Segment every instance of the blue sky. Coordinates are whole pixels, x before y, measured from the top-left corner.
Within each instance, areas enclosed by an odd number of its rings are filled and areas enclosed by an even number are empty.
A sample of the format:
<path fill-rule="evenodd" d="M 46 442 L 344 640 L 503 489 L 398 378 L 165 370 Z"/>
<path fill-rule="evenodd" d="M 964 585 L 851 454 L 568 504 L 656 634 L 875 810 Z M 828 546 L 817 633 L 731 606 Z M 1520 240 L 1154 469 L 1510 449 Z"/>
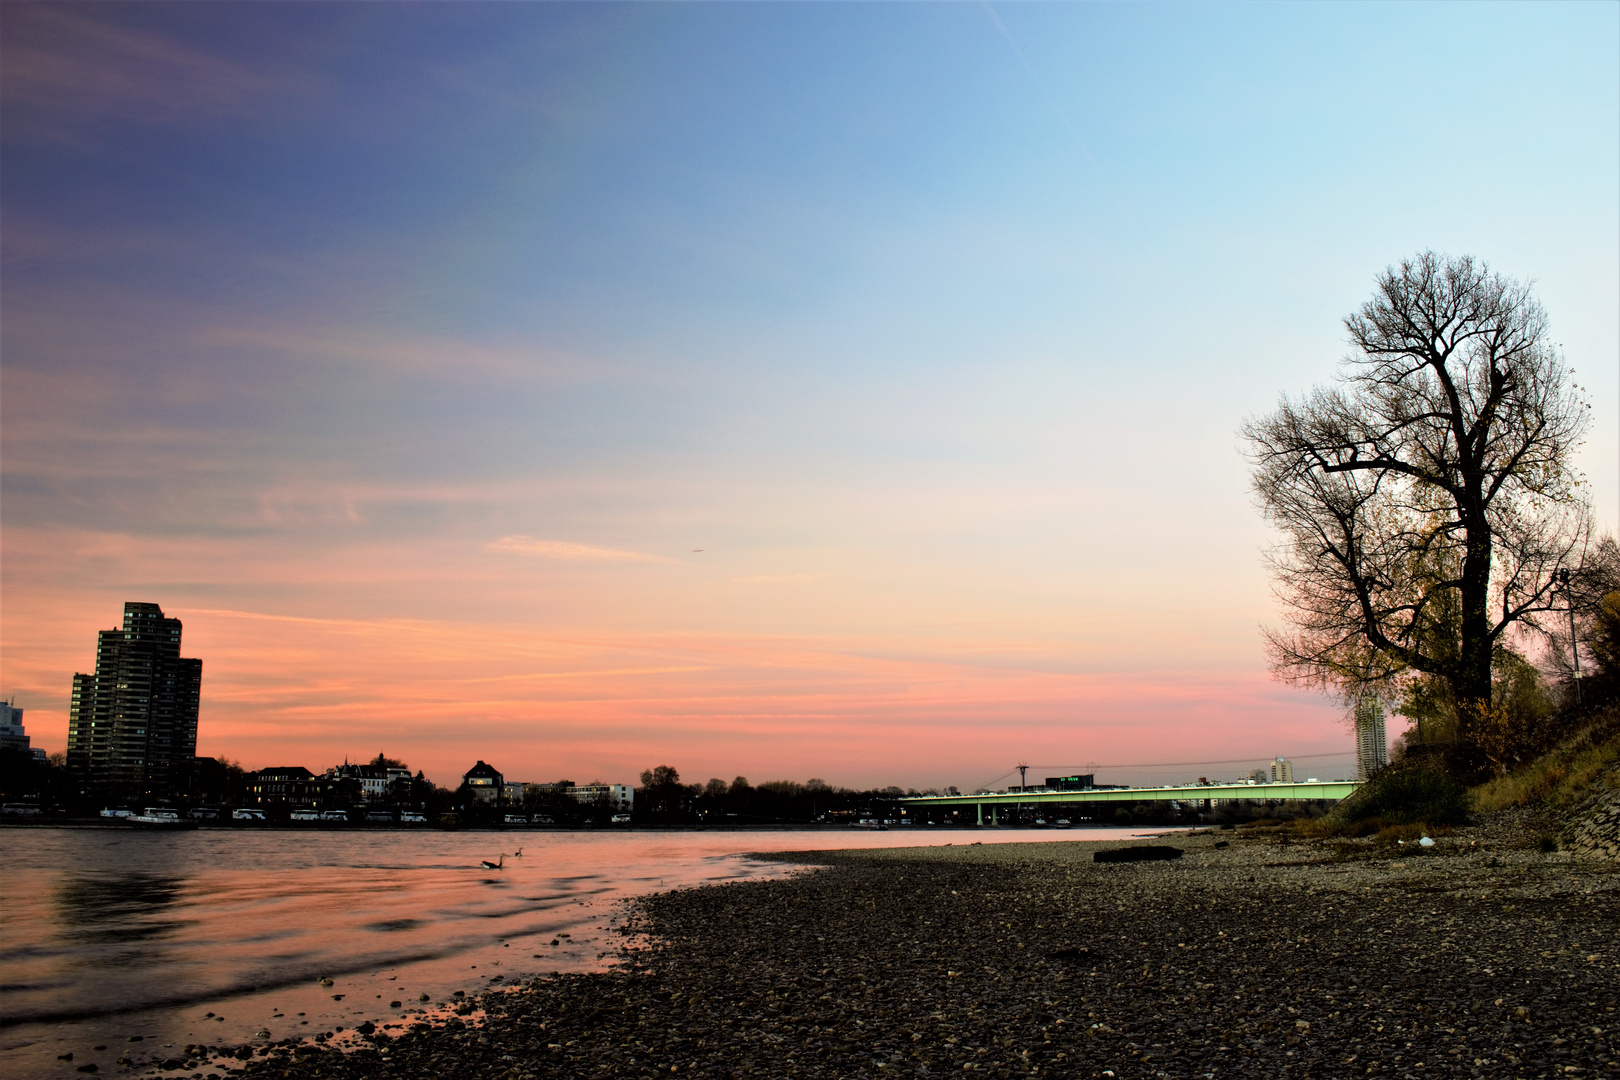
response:
<path fill-rule="evenodd" d="M 522 769 L 625 774 L 660 754 L 701 770 L 951 783 L 992 759 L 1144 761 L 1191 740 L 1209 756 L 1327 751 L 1347 742 L 1331 706 L 1268 681 L 1257 626 L 1276 619 L 1236 432 L 1243 418 L 1330 377 L 1345 348 L 1342 325 L 1386 265 L 1426 248 L 1481 257 L 1505 273 L 1533 280 L 1595 410 L 1584 463 L 1602 528 L 1619 519 L 1620 5 L 324 4 L 18 5 L 3 10 L 5 692 L 19 692 L 46 744 L 63 738 L 68 680 L 126 598 L 178 609 L 208 668 L 204 749 L 247 758 L 328 753 L 399 730 L 402 752 L 445 765 L 499 742 Z M 387 637 L 415 619 L 446 656 L 484 656 L 489 680 L 575 672 L 591 689 L 553 696 L 468 694 L 333 645 L 362 624 Z M 688 666 L 700 673 L 677 686 L 582 674 Z M 287 655 L 348 657 L 323 674 L 300 674 L 256 654 Z M 601 659 L 572 669 L 538 643 L 584 640 Z M 489 660 L 488 642 L 526 636 L 543 652 Z M 919 731 L 944 732 L 925 762 L 908 758 Z M 433 724 L 453 711 L 470 734 L 460 743 Z"/>

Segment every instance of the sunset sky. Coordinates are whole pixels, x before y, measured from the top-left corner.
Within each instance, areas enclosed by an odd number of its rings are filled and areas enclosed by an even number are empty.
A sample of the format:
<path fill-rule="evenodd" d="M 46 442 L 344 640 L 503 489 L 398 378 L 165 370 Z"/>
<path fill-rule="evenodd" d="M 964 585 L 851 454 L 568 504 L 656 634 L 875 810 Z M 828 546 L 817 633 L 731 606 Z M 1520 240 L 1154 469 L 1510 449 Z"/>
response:
<path fill-rule="evenodd" d="M 1270 679 L 1258 629 L 1279 619 L 1237 432 L 1243 419 L 1330 377 L 1347 350 L 1342 324 L 1388 264 L 1430 247 L 1533 280 L 1594 413 L 1582 460 L 1602 530 L 1620 522 L 1620 5 L 334 4 L 5 4 L 3 19 L 1 696 L 15 695 L 36 746 L 64 747 L 70 683 L 128 600 L 155 602 L 185 621 L 184 653 L 204 659 L 200 754 L 316 768 L 386 750 L 448 785 L 480 757 L 515 779 L 625 782 L 663 762 L 690 779 L 820 777 L 836 784 L 977 785 L 1022 761 L 1056 767 L 1318 755 L 1300 773 L 1345 775 L 1351 739 L 1334 704 Z M 1238 773 L 1236 765 L 1113 772 L 1115 782 Z"/>

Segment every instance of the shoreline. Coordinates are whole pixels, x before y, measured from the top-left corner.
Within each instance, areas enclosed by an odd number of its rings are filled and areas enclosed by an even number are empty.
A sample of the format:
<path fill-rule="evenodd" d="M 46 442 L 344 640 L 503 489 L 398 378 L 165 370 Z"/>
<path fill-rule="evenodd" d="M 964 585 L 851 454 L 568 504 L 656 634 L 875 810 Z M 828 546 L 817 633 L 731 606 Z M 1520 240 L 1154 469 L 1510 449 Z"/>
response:
<path fill-rule="evenodd" d="M 952 843 L 937 847 L 765 853 L 778 861 L 823 867 L 784 878 L 650 894 L 633 903 L 620 929 L 628 941 L 619 970 L 544 978 L 468 1000 L 485 1018 L 364 1033 L 369 1046 L 340 1053 L 308 1042 L 258 1047 L 229 1070 L 243 1077 L 437 1077 L 453 1067 L 458 1075 L 527 1078 L 578 1076 L 885 1077 L 967 1072 L 1006 1076 L 1620 1076 L 1613 1046 L 1620 1020 L 1620 865 L 1536 851 L 1524 838 L 1476 827 L 1408 855 L 1353 842 L 1299 842 L 1253 830 L 1162 837 L 1186 853 L 1170 863 L 1094 864 L 1091 853 L 1131 842 Z"/>
<path fill-rule="evenodd" d="M 531 825 L 492 823 L 446 827 L 435 824 L 404 823 L 336 822 L 267 823 L 189 822 L 179 827 L 145 827 L 103 819 L 31 820 L 0 820 L 0 830 L 103 830 L 148 835 L 191 832 L 250 836 L 268 833 L 354 834 L 421 833 L 512 834 L 516 835 L 672 833 L 748 833 L 795 832 L 873 835 L 879 832 L 894 832 L 894 839 L 962 834 L 1051 833 L 1055 839 L 1083 839 L 1086 832 L 1133 830 L 1160 832 L 1183 832 L 1191 827 L 1186 824 L 1135 824 L 1091 823 L 1061 827 L 1041 826 L 953 824 L 910 828 L 871 830 L 840 823 L 675 824 L 563 825 Z"/>

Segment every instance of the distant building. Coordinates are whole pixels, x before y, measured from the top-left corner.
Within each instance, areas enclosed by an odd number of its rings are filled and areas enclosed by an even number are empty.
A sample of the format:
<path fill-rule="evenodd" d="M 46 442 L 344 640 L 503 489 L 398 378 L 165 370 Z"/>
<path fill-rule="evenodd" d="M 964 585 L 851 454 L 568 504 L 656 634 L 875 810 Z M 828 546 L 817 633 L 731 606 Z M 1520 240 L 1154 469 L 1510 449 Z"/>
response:
<path fill-rule="evenodd" d="M 1261 784 L 1270 782 L 1270 774 L 1267 769 L 1260 768 L 1251 771 L 1247 778 L 1251 783 Z"/>
<path fill-rule="evenodd" d="M 1284 757 L 1277 757 L 1269 765 L 1269 778 L 1272 783 L 1294 783 L 1293 763 Z"/>
<path fill-rule="evenodd" d="M 0 751 L 10 750 L 30 753 L 30 738 L 26 735 L 22 720 L 24 710 L 16 707 L 10 702 L 0 702 Z"/>
<path fill-rule="evenodd" d="M 326 791 L 326 778 L 317 776 L 303 766 L 265 768 L 246 777 L 247 801 L 258 807 L 294 809 L 319 809 Z"/>
<path fill-rule="evenodd" d="M 509 806 L 519 806 L 528 803 L 546 801 L 547 797 L 566 798 L 575 784 L 570 779 L 550 782 L 537 782 L 503 781 L 502 790 L 504 802 Z"/>
<path fill-rule="evenodd" d="M 1387 742 L 1383 702 L 1376 695 L 1365 695 L 1358 701 L 1355 713 L 1357 764 L 1358 778 L 1365 780 L 1387 764 Z"/>
<path fill-rule="evenodd" d="M 480 759 L 463 777 L 463 785 L 468 788 L 473 796 L 483 802 L 496 803 L 502 798 L 504 783 L 502 774 Z"/>
<path fill-rule="evenodd" d="M 121 629 L 99 631 L 95 674 L 74 674 L 70 702 L 67 765 L 82 782 L 156 792 L 172 790 L 195 754 L 202 660 L 180 657 L 182 621 L 165 617 L 158 604 L 126 602 Z"/>
<path fill-rule="evenodd" d="M 369 764 L 353 764 L 346 762 L 342 765 L 328 770 L 327 777 L 339 780 L 349 779 L 358 782 L 362 799 L 367 802 L 388 800 L 390 787 L 401 780 L 409 781 L 412 775 L 407 768 Z"/>
<path fill-rule="evenodd" d="M 582 804 L 603 806 L 617 812 L 629 812 L 633 809 L 634 795 L 634 788 L 628 785 L 616 784 L 590 784 L 569 786 L 567 793 Z"/>
<path fill-rule="evenodd" d="M 1095 786 L 1095 774 L 1084 774 L 1062 777 L 1045 777 L 1044 785 L 1047 789 L 1063 791 L 1074 790 L 1092 790 Z"/>

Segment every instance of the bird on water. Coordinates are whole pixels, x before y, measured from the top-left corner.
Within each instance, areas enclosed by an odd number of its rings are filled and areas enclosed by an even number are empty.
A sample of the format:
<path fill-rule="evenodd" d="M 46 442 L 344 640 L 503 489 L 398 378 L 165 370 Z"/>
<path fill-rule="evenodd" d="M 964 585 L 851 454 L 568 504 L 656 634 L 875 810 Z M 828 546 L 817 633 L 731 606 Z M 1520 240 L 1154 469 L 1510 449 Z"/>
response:
<path fill-rule="evenodd" d="M 482 860 L 482 866 L 485 868 L 498 870 L 503 869 L 504 859 L 507 856 L 503 852 L 499 857 L 499 861 L 493 862 L 486 860 Z"/>

